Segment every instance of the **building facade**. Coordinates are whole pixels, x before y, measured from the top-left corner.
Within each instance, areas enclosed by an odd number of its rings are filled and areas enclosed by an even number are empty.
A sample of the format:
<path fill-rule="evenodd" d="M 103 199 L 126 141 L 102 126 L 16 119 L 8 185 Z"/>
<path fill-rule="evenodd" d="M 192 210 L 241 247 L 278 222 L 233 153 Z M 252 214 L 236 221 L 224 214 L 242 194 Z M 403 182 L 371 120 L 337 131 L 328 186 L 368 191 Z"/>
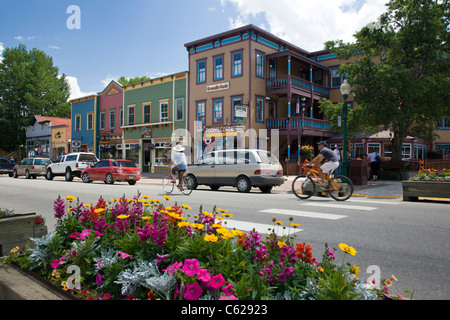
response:
<path fill-rule="evenodd" d="M 179 140 L 186 136 L 187 120 L 186 109 L 188 72 L 178 73 L 124 86 L 123 119 L 123 157 L 133 160 L 138 164 L 142 172 L 162 173 L 168 171 L 167 165 L 170 161 L 172 144 L 174 139 Z M 179 132 L 177 137 L 173 139 L 174 133 Z"/>
<path fill-rule="evenodd" d="M 71 139 L 72 137 L 71 146 L 71 152 L 89 152 L 96 153 L 98 143 L 96 138 L 98 130 L 97 120 L 98 114 L 97 115 L 98 107 L 98 95 L 91 95 L 80 98 L 71 100 L 71 110 L 72 114 L 71 116 L 72 128 Z"/>

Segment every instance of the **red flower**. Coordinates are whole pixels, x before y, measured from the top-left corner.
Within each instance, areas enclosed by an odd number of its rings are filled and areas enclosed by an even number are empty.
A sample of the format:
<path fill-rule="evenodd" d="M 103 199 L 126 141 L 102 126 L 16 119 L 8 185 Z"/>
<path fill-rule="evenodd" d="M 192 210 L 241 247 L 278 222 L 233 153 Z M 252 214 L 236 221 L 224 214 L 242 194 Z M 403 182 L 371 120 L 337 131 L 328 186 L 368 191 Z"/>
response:
<path fill-rule="evenodd" d="M 34 222 L 36 224 L 41 224 L 42 223 L 42 219 L 40 218 L 36 218 Z"/>

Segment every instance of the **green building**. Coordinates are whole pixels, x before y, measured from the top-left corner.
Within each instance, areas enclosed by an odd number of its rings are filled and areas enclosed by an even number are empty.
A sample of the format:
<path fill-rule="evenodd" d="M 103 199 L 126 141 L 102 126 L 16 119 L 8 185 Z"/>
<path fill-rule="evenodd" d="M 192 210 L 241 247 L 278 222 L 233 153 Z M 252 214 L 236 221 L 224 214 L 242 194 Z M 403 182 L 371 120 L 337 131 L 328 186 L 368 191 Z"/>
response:
<path fill-rule="evenodd" d="M 167 164 L 171 157 L 171 147 L 183 138 L 187 139 L 186 131 L 187 127 L 187 91 L 188 71 L 178 73 L 124 86 L 124 100 L 121 118 L 123 133 L 122 153 L 124 158 L 133 160 L 139 165 L 141 172 L 163 173 L 168 172 Z"/>

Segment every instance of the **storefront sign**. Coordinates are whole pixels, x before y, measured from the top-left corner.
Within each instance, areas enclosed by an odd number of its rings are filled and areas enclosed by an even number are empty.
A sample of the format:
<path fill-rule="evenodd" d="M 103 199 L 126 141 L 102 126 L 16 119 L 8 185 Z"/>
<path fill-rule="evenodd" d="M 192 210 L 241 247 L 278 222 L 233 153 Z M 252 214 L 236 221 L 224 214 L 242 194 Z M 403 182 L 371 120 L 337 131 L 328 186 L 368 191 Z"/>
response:
<path fill-rule="evenodd" d="M 205 137 L 226 136 L 237 136 L 239 132 L 244 132 L 246 127 L 242 126 L 222 126 L 220 127 L 214 127 L 206 128 L 205 131 Z"/>
<path fill-rule="evenodd" d="M 101 133 L 99 136 L 99 142 L 102 144 L 108 144 L 110 140 L 110 134 L 108 133 Z"/>
<path fill-rule="evenodd" d="M 229 82 L 227 82 L 223 83 L 206 86 L 206 91 L 207 93 L 212 92 L 226 90 L 230 89 L 230 85 Z"/>
<path fill-rule="evenodd" d="M 72 143 L 72 147 L 75 148 L 79 148 L 81 145 L 81 141 L 77 140 L 73 140 Z"/>

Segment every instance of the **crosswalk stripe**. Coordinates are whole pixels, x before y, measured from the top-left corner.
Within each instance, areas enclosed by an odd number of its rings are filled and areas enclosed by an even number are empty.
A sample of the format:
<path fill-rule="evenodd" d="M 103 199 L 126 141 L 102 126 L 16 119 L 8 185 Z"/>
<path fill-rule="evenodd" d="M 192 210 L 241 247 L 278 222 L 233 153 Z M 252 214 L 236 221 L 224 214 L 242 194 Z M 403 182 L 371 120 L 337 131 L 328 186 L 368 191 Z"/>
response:
<path fill-rule="evenodd" d="M 273 208 L 271 209 L 267 209 L 259 211 L 260 212 L 265 213 L 269 213 L 294 216 L 306 217 L 324 219 L 332 220 L 336 220 L 348 217 L 344 215 L 330 214 L 316 212 L 300 211 L 295 210 L 277 209 Z"/>
<path fill-rule="evenodd" d="M 242 221 L 234 220 L 227 220 L 225 226 L 227 229 L 231 229 L 235 228 L 237 230 L 244 231 L 248 232 L 254 229 L 258 232 L 261 233 L 266 234 L 272 232 L 267 229 L 271 229 L 275 228 L 275 230 L 278 236 L 288 235 L 289 233 L 289 228 L 277 227 L 273 225 L 266 224 L 262 224 L 251 222 Z M 302 229 L 295 229 L 295 232 L 298 232 L 304 230 Z M 291 228 L 290 233 L 293 234 L 292 230 Z"/>
<path fill-rule="evenodd" d="M 359 210 L 370 211 L 378 209 L 377 207 L 361 206 L 356 205 L 352 205 L 338 204 L 334 202 L 324 203 L 320 203 L 316 201 L 311 201 L 313 202 L 305 202 L 300 205 L 305 206 L 310 206 L 323 207 L 327 207 L 337 209 L 342 209 Z"/>
<path fill-rule="evenodd" d="M 385 204 L 394 205 L 398 205 L 402 203 L 401 201 L 391 200 L 393 201 L 388 201 L 374 200 L 370 200 L 354 199 L 345 200 L 348 202 L 362 202 L 368 204 L 366 203 L 375 204 Z"/>

